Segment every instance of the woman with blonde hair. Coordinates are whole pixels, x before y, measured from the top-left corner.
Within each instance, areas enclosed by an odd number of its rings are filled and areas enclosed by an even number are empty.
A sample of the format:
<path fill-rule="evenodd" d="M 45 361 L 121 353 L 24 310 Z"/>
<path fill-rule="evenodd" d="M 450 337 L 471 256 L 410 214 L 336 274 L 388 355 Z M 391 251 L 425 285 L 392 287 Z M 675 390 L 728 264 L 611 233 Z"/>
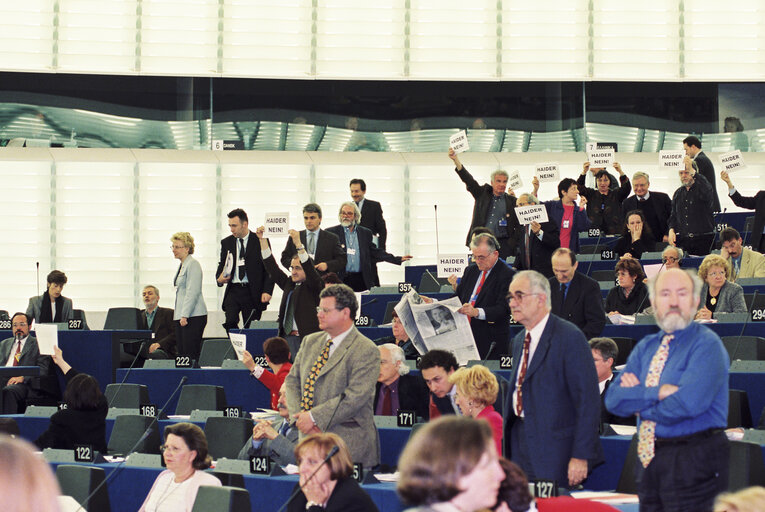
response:
<path fill-rule="evenodd" d="M 0 496 L 2 496 L 2 511 L 7 512 L 60 512 L 58 497 L 61 493 L 57 482 L 48 464 L 40 457 L 34 453 L 35 448 L 25 441 L 0 435 Z"/>
<path fill-rule="evenodd" d="M 765 488 L 758 486 L 746 488 L 734 493 L 724 493 L 717 497 L 714 507 L 714 512 L 760 512 L 765 510 Z"/>
<path fill-rule="evenodd" d="M 698 275 L 704 283 L 701 292 L 702 306 L 696 314 L 696 319 L 706 319 L 719 318 L 719 314 L 732 313 L 747 313 L 743 290 L 740 285 L 728 281 L 730 270 L 726 260 L 717 254 L 709 254 L 702 261 L 698 270 Z"/>
<path fill-rule="evenodd" d="M 173 256 L 182 261 L 173 281 L 176 291 L 176 298 L 174 312 L 175 333 L 178 351 L 178 355 L 187 356 L 191 359 L 198 360 L 201 351 L 202 337 L 207 321 L 207 311 L 202 292 L 203 275 L 201 266 L 198 261 L 191 256 L 194 252 L 194 238 L 187 232 L 178 232 L 171 236 Z"/>
<path fill-rule="evenodd" d="M 491 427 L 498 455 L 502 454 L 503 421 L 502 416 L 494 409 L 493 405 L 496 401 L 499 390 L 499 386 L 496 376 L 489 371 L 485 366 L 477 365 L 467 368 L 461 368 L 449 376 L 448 380 L 457 387 L 455 401 L 462 414 L 477 419 L 485 419 Z"/>

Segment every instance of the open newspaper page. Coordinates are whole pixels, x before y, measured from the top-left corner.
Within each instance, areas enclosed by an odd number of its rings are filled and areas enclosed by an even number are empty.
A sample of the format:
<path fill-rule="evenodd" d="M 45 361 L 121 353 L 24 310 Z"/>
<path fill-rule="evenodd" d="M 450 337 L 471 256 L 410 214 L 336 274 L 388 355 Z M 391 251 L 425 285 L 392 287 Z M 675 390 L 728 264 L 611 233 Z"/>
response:
<path fill-rule="evenodd" d="M 413 289 L 402 296 L 399 303 L 394 308 L 407 334 L 420 355 L 425 354 L 428 350 L 420 334 L 415 321 L 412 310 L 412 305 L 422 304 L 424 301 L 416 291 Z"/>
<path fill-rule="evenodd" d="M 460 314 L 458 311 L 462 305 L 458 297 L 453 297 L 449 299 L 428 304 L 419 304 L 410 306 L 420 334 L 428 350 L 438 349 L 452 352 L 460 365 L 465 365 L 471 360 L 479 360 L 480 356 L 466 315 Z"/>

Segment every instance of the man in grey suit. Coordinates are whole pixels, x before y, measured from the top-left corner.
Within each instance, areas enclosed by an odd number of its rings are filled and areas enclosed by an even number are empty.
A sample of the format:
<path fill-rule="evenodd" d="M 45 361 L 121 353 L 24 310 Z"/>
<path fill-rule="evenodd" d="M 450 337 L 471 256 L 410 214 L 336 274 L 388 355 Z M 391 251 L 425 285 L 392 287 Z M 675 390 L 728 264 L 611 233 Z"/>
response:
<path fill-rule="evenodd" d="M 38 323 L 66 322 L 73 318 L 73 307 L 72 300 L 62 296 L 62 291 L 64 286 L 67 282 L 67 277 L 62 271 L 54 270 L 47 275 L 47 291 L 40 296 L 30 297 L 26 313 L 31 319 Z"/>
<path fill-rule="evenodd" d="M 340 436 L 346 443 L 354 462 L 360 463 L 369 468 L 379 465 L 380 451 L 378 433 L 374 424 L 373 405 L 376 384 L 380 368 L 380 353 L 372 341 L 359 333 L 353 325 L 358 306 L 354 292 L 345 284 L 336 284 L 326 288 L 321 292 L 320 303 L 317 314 L 321 331 L 304 337 L 292 368 L 285 381 L 287 388 L 287 400 L 290 416 L 303 436 L 320 432 L 332 432 Z"/>
<path fill-rule="evenodd" d="M 256 456 L 267 456 L 280 466 L 297 463 L 293 452 L 299 437 L 299 431 L 295 426 L 290 424 L 286 395 L 286 387 L 284 383 L 279 390 L 278 411 L 282 419 L 274 423 L 267 420 L 259 420 L 253 428 L 252 439 L 247 441 L 238 455 L 238 459 L 249 459 Z"/>
<path fill-rule="evenodd" d="M 52 360 L 49 356 L 40 356 L 36 338 L 29 335 L 31 319 L 27 314 L 18 312 L 11 318 L 13 337 L 0 341 L 0 364 L 7 367 L 20 366 L 40 366 L 40 377 L 33 377 L 15 376 L 2 381 L 2 414 L 15 414 L 22 413 L 26 407 L 26 399 L 31 398 L 44 397 L 57 398 L 60 393 L 56 376 L 51 372 Z"/>

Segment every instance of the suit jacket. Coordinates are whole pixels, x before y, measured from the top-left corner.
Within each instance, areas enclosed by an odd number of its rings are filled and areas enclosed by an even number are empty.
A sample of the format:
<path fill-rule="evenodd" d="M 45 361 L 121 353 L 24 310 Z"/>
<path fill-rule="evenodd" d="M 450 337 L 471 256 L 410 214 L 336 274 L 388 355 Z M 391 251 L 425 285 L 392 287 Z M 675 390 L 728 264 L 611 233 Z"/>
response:
<path fill-rule="evenodd" d="M 656 232 L 652 227 L 654 238 L 660 242 L 667 234 L 669 229 L 668 222 L 671 212 L 671 199 L 668 194 L 651 190 L 649 197 L 648 204 L 652 206 L 659 223 L 659 232 Z M 626 214 L 630 211 L 639 209 L 638 204 L 638 199 L 636 195 L 632 195 L 622 202 L 622 214 L 626 219 Z"/>
<path fill-rule="evenodd" d="M 373 232 L 373 234 L 378 236 L 378 247 L 384 251 L 387 239 L 387 229 L 383 214 L 382 208 L 380 202 L 375 201 L 365 198 L 362 203 L 360 224 Z"/>
<path fill-rule="evenodd" d="M 360 333 L 355 327 L 351 327 L 349 334 L 333 352 L 317 377 L 314 387 L 314 401 L 311 414 L 319 429 L 336 433 L 346 442 L 353 460 L 369 468 L 376 466 L 380 459 L 380 447 L 378 433 L 374 423 L 373 401 L 375 384 L 379 375 L 380 359 L 379 351 L 374 343 Z M 286 379 L 288 408 L 291 417 L 300 412 L 300 401 L 304 383 L 325 345 L 329 334 L 321 331 L 304 337 L 292 368 Z"/>
<path fill-rule="evenodd" d="M 299 430 L 293 425 L 284 435 L 280 434 L 272 440 L 266 438 L 257 450 L 253 447 L 251 438 L 250 437 L 240 451 L 237 458 L 245 460 L 255 456 L 267 456 L 280 466 L 285 466 L 289 464 L 296 464 L 296 460 L 294 454 L 294 449 L 297 444 L 299 437 Z M 284 421 L 283 419 L 274 423 L 272 428 L 279 431 Z"/>
<path fill-rule="evenodd" d="M 54 364 L 50 356 L 40 355 L 37 341 L 35 337 L 30 335 L 24 345 L 20 355 L 19 366 L 40 366 L 40 376 L 25 376 L 22 384 L 29 387 L 30 393 L 29 398 L 42 397 L 47 397 L 59 399 L 61 395 L 57 377 L 54 370 Z M 14 347 L 15 339 L 11 337 L 0 342 L 0 365 L 5 365 Z M 8 378 L 4 378 L 0 380 L 0 388 L 7 385 Z"/>
<path fill-rule="evenodd" d="M 600 296 L 600 288 L 598 282 L 582 273 L 576 272 L 568 287 L 565 303 L 561 304 L 561 297 L 560 284 L 555 277 L 550 278 L 552 313 L 576 325 L 584 334 L 588 340 L 601 334 L 606 322 L 606 316 Z"/>
<path fill-rule="evenodd" d="M 375 285 L 375 265 L 379 260 L 398 265 L 402 262 L 400 257 L 395 256 L 375 246 L 372 240 L 373 235 L 371 230 L 357 224 L 356 228 L 359 246 L 360 270 L 362 274 L 366 288 L 368 289 Z M 342 225 L 336 225 L 327 229 L 327 231 L 337 236 L 344 253 L 348 252 L 344 229 Z M 338 273 L 339 277 L 343 279 L 346 273 L 345 266 L 342 271 Z"/>
<path fill-rule="evenodd" d="M 429 403 L 428 390 L 422 378 L 417 376 L 407 374 L 400 376 L 398 385 L 399 403 L 401 409 L 406 410 L 414 410 L 417 416 L 427 420 L 429 419 Z M 376 384 L 373 406 L 376 408 L 380 393 L 382 383 L 378 382 Z"/>
<path fill-rule="evenodd" d="M 327 502 L 326 508 L 321 509 L 327 512 L 379 512 L 379 510 L 368 494 L 360 487 L 356 481 L 349 477 L 338 479 L 334 489 Z M 287 508 L 287 512 L 306 512 L 307 499 L 301 489 Z M 312 510 L 317 507 L 311 507 Z"/>
<path fill-rule="evenodd" d="M 728 260 L 728 266 L 730 270 L 730 279 L 733 283 L 739 278 L 765 277 L 765 255 L 747 248 L 743 247 L 739 271 L 736 275 L 730 257 Z"/>
<path fill-rule="evenodd" d="M 506 352 L 509 335 L 509 326 L 510 310 L 506 297 L 510 282 L 515 272 L 501 261 L 498 260 L 485 280 L 474 306 L 483 309 L 486 316 L 485 320 L 474 319 L 469 323 L 481 358 L 486 358 L 492 342 L 497 343 L 491 354 L 495 357 Z M 463 304 L 469 302 L 474 289 L 480 278 L 481 272 L 474 263 L 467 267 L 457 288 L 456 293 Z"/>
<path fill-rule="evenodd" d="M 202 287 L 203 277 L 201 264 L 189 254 L 182 264 L 174 282 L 176 289 L 176 297 L 174 311 L 174 320 L 179 320 L 184 317 L 188 318 L 207 315 L 207 310 L 202 293 Z"/>
<path fill-rule="evenodd" d="M 585 208 L 580 210 L 579 206 L 574 206 L 573 223 L 571 230 L 570 244 L 569 248 L 577 254 L 580 248 L 579 236 L 579 232 L 586 232 L 590 227 L 591 224 Z M 562 203 L 559 199 L 544 202 L 550 219 L 556 223 L 560 231 L 562 224 L 562 220 L 564 212 L 564 208 Z"/>
<path fill-rule="evenodd" d="M 151 329 L 155 336 L 153 342 L 159 343 L 162 350 L 168 354 L 173 356 L 177 354 L 177 346 L 173 321 L 174 311 L 169 308 L 157 307 Z M 146 310 L 144 309 L 140 313 L 141 324 L 139 327 L 142 329 L 149 329 L 148 324 Z"/>
<path fill-rule="evenodd" d="M 714 212 L 719 212 L 721 211 L 719 199 L 716 187 L 716 180 L 714 167 L 711 161 L 703 151 L 700 151 L 694 159 L 698 167 L 698 171 L 707 179 L 712 188 L 712 207 Z"/>
<path fill-rule="evenodd" d="M 608 411 L 605 405 L 605 398 L 608 388 L 613 382 L 615 377 L 613 375 L 610 379 L 606 381 L 603 392 L 600 394 L 601 404 L 601 423 L 604 424 L 629 425 L 636 425 L 636 418 L 634 415 L 627 418 L 614 415 Z"/>
<path fill-rule="evenodd" d="M 763 235 L 763 228 L 765 228 L 765 190 L 761 190 L 753 197 L 743 197 L 737 190 L 730 196 L 735 205 L 746 209 L 755 210 L 754 222 L 752 227 L 751 238 L 751 245 L 756 250 L 760 245 Z"/>
<path fill-rule="evenodd" d="M 726 281 L 723 285 L 717 297 L 717 303 L 712 317 L 716 319 L 723 317 L 727 313 L 746 313 L 747 309 L 744 297 L 743 289 L 740 285 Z M 704 306 L 708 292 L 708 284 L 704 283 L 701 292 L 701 297 L 700 308 Z"/>
<path fill-rule="evenodd" d="M 26 314 L 31 317 L 35 322 L 39 321 L 41 313 L 42 305 L 43 295 L 30 297 L 26 312 Z M 61 319 L 64 322 L 74 318 L 73 313 L 73 304 L 71 299 L 62 296 L 63 302 Z M 52 311 L 55 318 L 55 310 Z"/>
<path fill-rule="evenodd" d="M 604 459 L 599 437 L 600 405 L 597 375 L 589 345 L 580 330 L 574 324 L 550 314 L 539 343 L 529 364 L 522 388 L 525 423 L 525 439 L 517 441 L 527 445 L 536 479 L 554 479 L 560 486 L 567 486 L 569 461 L 572 457 L 587 460 L 590 470 Z M 506 441 L 505 454 L 510 453 L 513 460 L 518 460 L 512 455 L 509 440 L 518 433 L 512 427 L 516 418 L 513 403 L 520 364 L 516 364 L 513 369 L 505 409 L 509 412 L 505 436 Z M 522 349 L 526 332 L 524 328 L 513 340 L 514 361 L 522 362 Z"/>
<path fill-rule="evenodd" d="M 294 292 L 290 300 L 295 300 L 294 317 L 299 333 L 303 336 L 319 331 L 318 319 L 316 313 L 316 309 L 319 304 L 319 295 L 323 287 L 323 281 L 316 270 L 310 257 L 302 265 L 306 275 L 306 280 L 299 286 L 284 272 L 279 268 L 272 254 L 264 260 L 265 268 L 271 278 L 283 291 L 278 316 L 278 330 L 279 336 L 284 337 L 286 333 L 283 324 L 286 312 L 287 303 L 290 292 Z"/>
<path fill-rule="evenodd" d="M 541 227 L 543 234 L 541 241 L 537 235 L 532 233 L 529 238 L 530 242 L 530 258 L 531 268 L 526 268 L 525 261 L 525 255 L 526 247 L 524 230 L 528 227 L 523 225 L 518 241 L 518 245 L 516 257 L 514 265 L 518 270 L 535 270 L 541 273 L 548 278 L 553 277 L 551 258 L 554 251 L 560 247 L 559 230 L 557 224 L 552 221 L 541 223 Z"/>
<path fill-rule="evenodd" d="M 274 284 L 265 269 L 261 255 L 259 240 L 252 231 L 249 237 L 244 259 L 246 275 L 248 280 L 248 290 L 257 310 L 264 311 L 269 304 L 261 302 L 261 296 L 264 292 L 272 296 Z M 222 273 L 228 253 L 236 260 L 238 240 L 235 236 L 231 235 L 221 240 L 221 251 L 219 263 L 215 275 L 217 286 L 223 286 L 217 279 Z M 227 284 L 223 300 L 225 305 L 229 289 L 233 279 Z M 237 273 L 236 261 L 231 273 Z"/>
<path fill-rule="evenodd" d="M 320 229 L 318 239 L 316 243 L 316 253 L 313 259 L 314 265 L 324 262 L 328 265 L 326 272 L 331 272 L 340 273 L 345 269 L 346 263 L 346 255 L 336 235 L 325 230 Z M 292 258 L 298 253 L 291 238 L 288 238 L 286 246 L 281 255 L 280 261 L 285 268 L 289 268 Z M 306 237 L 306 230 L 301 230 L 300 235 L 301 243 L 307 250 Z"/>

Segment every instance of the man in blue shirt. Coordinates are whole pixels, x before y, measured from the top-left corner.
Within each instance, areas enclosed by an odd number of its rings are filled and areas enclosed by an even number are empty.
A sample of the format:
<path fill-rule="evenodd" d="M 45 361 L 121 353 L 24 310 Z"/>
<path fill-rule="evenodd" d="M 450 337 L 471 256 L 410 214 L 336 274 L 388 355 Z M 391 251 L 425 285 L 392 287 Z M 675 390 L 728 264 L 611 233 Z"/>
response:
<path fill-rule="evenodd" d="M 679 269 L 668 269 L 649 282 L 650 299 L 661 331 L 646 337 L 637 344 L 630 355 L 623 373 L 606 392 L 606 408 L 620 417 L 638 413 L 638 467 L 637 480 L 641 511 L 696 511 L 711 510 L 715 496 L 727 488 L 729 452 L 728 442 L 723 430 L 727 423 L 729 358 L 718 335 L 706 327 L 692 321 L 700 301 L 701 280 L 695 275 Z"/>

